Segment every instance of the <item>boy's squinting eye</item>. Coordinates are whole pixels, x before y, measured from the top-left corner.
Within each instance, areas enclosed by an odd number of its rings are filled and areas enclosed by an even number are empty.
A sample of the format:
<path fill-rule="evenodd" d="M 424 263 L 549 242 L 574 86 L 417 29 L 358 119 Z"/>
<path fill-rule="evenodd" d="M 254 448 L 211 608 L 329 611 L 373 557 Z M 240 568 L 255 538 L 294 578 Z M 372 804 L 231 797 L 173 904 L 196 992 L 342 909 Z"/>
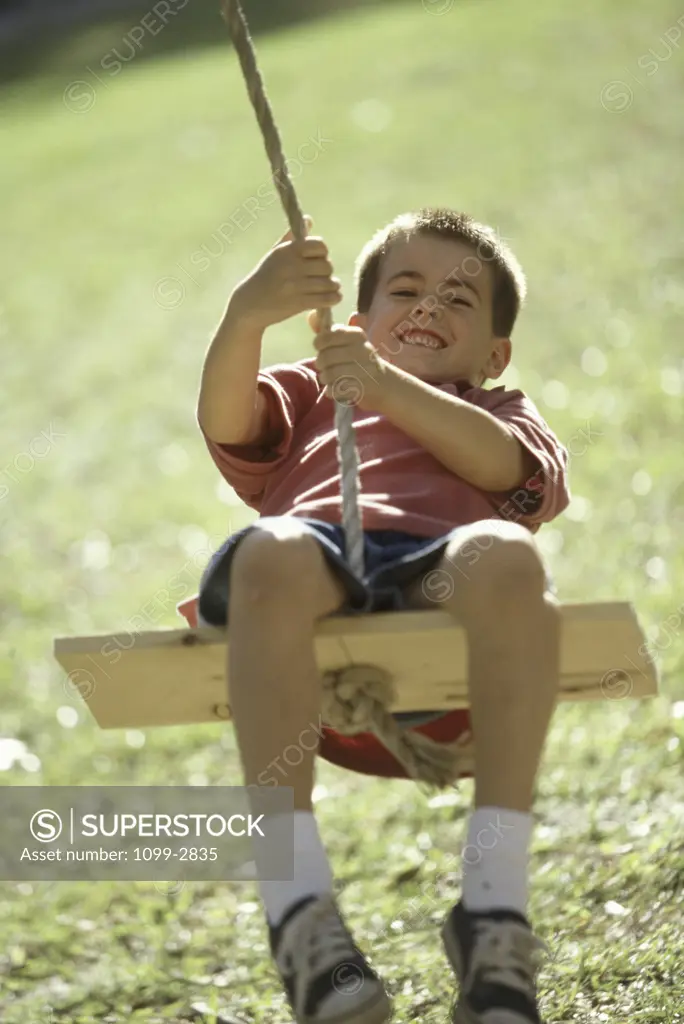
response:
<path fill-rule="evenodd" d="M 462 296 L 457 294 L 452 294 L 446 298 L 450 304 L 462 305 L 472 309 L 471 303 Z M 397 296 L 415 297 L 415 291 L 406 289 L 402 289 L 391 292 L 392 295 Z"/>

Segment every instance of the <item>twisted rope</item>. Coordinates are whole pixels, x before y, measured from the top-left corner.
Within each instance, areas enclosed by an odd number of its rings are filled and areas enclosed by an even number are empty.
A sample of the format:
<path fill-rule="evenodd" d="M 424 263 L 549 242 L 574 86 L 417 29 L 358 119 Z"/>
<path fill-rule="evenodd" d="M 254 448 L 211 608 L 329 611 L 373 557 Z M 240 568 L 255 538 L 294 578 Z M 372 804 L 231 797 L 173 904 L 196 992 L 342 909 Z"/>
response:
<path fill-rule="evenodd" d="M 326 674 L 323 684 L 323 720 L 340 733 L 373 732 L 403 766 L 410 777 L 430 785 L 443 786 L 453 781 L 472 766 L 464 761 L 464 739 L 452 744 L 440 744 L 412 730 L 402 731 L 387 709 L 394 697 L 388 677 L 379 682 L 371 677 L 376 670 L 361 666 L 350 666 L 337 673 Z M 222 0 L 221 13 L 227 25 L 240 62 L 248 93 L 260 128 L 275 184 L 294 238 L 301 241 L 306 236 L 306 225 L 286 164 L 279 132 L 270 107 L 247 25 L 239 0 Z M 342 517 L 347 560 L 358 579 L 364 577 L 364 541 L 359 496 L 359 462 L 354 433 L 352 404 L 342 404 L 335 399 L 335 424 L 338 442 L 338 461 L 341 479 Z M 329 331 L 332 325 L 331 310 L 326 308 L 317 310 L 322 331 Z M 332 393 L 344 391 L 344 381 L 337 381 Z"/>
<path fill-rule="evenodd" d="M 255 52 L 239 0 L 223 0 L 222 11 L 240 61 L 248 92 L 262 135 L 273 176 L 292 234 L 296 240 L 302 240 L 306 234 L 304 218 L 287 167 L 280 137 L 256 60 Z M 338 462 L 341 477 L 342 513 L 347 559 L 354 573 L 362 580 L 364 573 L 364 543 L 361 514 L 359 506 L 359 463 L 353 427 L 353 406 L 335 401 L 335 423 L 338 439 Z M 332 316 L 329 308 L 317 310 L 322 331 L 329 331 L 332 325 Z M 337 381 L 333 389 L 339 389 Z"/>

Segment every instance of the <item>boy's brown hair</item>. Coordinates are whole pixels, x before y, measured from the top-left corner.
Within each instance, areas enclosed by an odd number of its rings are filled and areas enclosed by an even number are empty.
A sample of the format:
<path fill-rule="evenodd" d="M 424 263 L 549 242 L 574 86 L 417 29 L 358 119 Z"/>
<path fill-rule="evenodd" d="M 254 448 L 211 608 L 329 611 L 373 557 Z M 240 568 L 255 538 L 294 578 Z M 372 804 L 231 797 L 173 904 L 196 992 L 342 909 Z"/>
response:
<path fill-rule="evenodd" d="M 378 283 L 382 261 L 393 242 L 400 238 L 405 240 L 414 235 L 431 235 L 464 243 L 473 249 L 475 259 L 484 264 L 489 264 L 492 281 L 492 321 L 494 335 L 509 338 L 526 294 L 525 275 L 517 258 L 491 227 L 476 221 L 466 213 L 440 208 L 424 208 L 416 212 L 401 214 L 374 235 L 364 247 L 356 261 L 355 278 L 357 285 L 357 312 L 368 313 Z"/>

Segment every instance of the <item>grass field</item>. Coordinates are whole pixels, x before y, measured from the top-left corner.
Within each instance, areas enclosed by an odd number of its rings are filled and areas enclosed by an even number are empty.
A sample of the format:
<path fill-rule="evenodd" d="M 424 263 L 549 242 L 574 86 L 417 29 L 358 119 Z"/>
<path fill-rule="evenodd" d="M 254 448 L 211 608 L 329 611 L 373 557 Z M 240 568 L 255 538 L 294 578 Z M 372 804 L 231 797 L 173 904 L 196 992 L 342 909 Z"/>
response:
<path fill-rule="evenodd" d="M 257 37 L 259 55 L 304 208 L 328 242 L 346 294 L 340 317 L 353 311 L 352 262 L 370 233 L 399 211 L 429 204 L 461 207 L 492 223 L 516 250 L 529 276 L 531 298 L 514 336 L 514 364 L 502 382 L 524 388 L 571 451 L 572 506 L 538 535 L 563 600 L 627 599 L 637 606 L 662 672 L 661 696 L 639 703 L 627 699 L 561 707 L 555 715 L 538 784 L 529 916 L 553 952 L 541 974 L 542 1007 L 547 1022 L 684 1023 L 684 543 L 682 315 L 684 311 L 681 168 L 683 158 L 681 8 L 665 0 L 442 3 L 425 1 L 349 11 Z M 185 597 L 194 593 L 210 550 L 252 516 L 218 477 L 194 420 L 205 347 L 232 288 L 285 229 L 282 211 L 266 201 L 267 165 L 233 54 L 219 45 L 163 54 L 121 61 L 133 19 L 86 28 L 58 46 L 32 76 L 7 83 L 2 94 L 0 185 L 4 203 L 0 290 L 2 453 L 0 528 L 4 569 L 0 583 L 0 778 L 4 785 L 229 785 L 241 782 L 232 734 L 218 727 L 101 733 L 51 657 L 54 635 L 123 631 L 171 577 L 184 572 Z M 195 1019 L 283 1024 L 291 1019 L 269 960 L 254 883 L 197 883 L 167 892 L 151 883 L 0 883 L 0 1018 L 4 1024 L 187 1022 Z M 459 895 L 459 854 L 473 783 L 434 800 L 409 783 L 365 779 L 319 762 L 316 804 L 346 916 L 392 988 L 398 1023 L 446 1024 L 453 989 L 438 937 L 440 919 Z M 265 345 L 265 363 L 312 354 L 304 318 L 274 328 Z M 166 602 L 148 628 L 179 626 L 174 600 Z"/>

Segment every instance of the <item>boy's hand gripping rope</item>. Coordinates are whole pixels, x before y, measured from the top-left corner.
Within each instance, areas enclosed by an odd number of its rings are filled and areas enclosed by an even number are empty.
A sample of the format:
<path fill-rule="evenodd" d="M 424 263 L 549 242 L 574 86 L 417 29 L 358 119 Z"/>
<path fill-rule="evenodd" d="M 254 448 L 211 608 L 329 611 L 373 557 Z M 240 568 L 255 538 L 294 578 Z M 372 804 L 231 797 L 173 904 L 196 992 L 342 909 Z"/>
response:
<path fill-rule="evenodd" d="M 471 765 L 464 764 L 464 738 L 451 744 L 440 744 L 412 730 L 401 730 L 387 708 L 392 699 L 392 685 L 386 673 L 374 667 L 356 665 L 324 677 L 322 716 L 325 723 L 340 733 L 352 734 L 372 731 L 402 764 L 411 778 L 442 787 L 452 782 Z M 277 189 L 294 238 L 301 241 L 306 235 L 304 217 L 288 172 L 278 129 L 275 123 L 239 0 L 222 0 L 222 11 L 241 65 L 247 88 L 262 135 Z M 335 422 L 338 439 L 338 460 L 341 477 L 342 514 L 347 559 L 353 572 L 361 580 L 364 575 L 364 542 L 359 500 L 358 452 L 356 448 L 353 421 L 353 407 L 336 401 Z M 317 310 L 322 331 L 329 331 L 332 325 L 331 310 L 326 308 Z"/>

